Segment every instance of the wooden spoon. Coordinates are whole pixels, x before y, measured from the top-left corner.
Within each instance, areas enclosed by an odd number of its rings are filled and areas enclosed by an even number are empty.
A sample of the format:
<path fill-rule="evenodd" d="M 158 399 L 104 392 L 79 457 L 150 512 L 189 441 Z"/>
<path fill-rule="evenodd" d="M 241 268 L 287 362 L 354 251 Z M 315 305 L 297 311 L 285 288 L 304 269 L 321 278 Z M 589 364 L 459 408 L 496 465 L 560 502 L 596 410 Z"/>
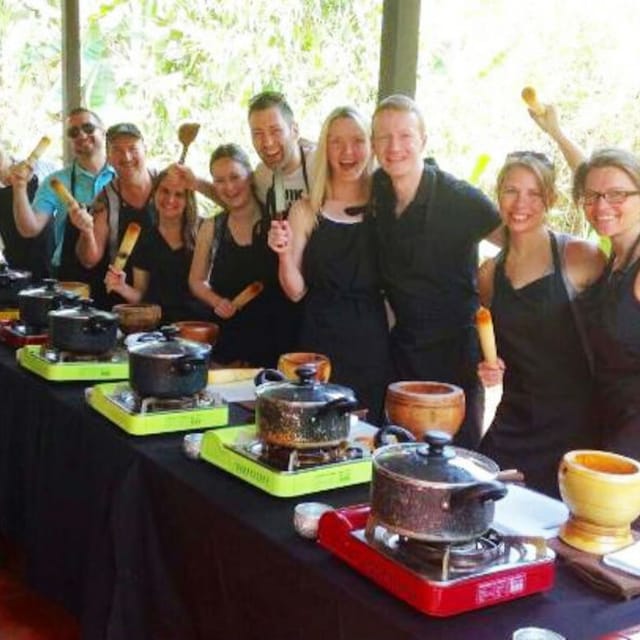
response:
<path fill-rule="evenodd" d="M 538 101 L 536 90 L 532 86 L 527 86 L 522 89 L 521 94 L 522 98 L 534 114 L 538 116 L 542 116 L 546 112 L 546 107 Z"/>
<path fill-rule="evenodd" d="M 264 287 L 263 283 L 259 281 L 255 281 L 246 287 L 230 301 L 237 310 L 239 310 L 247 304 L 263 291 Z"/>
<path fill-rule="evenodd" d="M 180 164 L 184 164 L 189 146 L 196 138 L 200 128 L 200 123 L 183 123 L 178 130 L 178 136 L 179 140 L 182 145 L 182 151 L 178 163 Z"/>

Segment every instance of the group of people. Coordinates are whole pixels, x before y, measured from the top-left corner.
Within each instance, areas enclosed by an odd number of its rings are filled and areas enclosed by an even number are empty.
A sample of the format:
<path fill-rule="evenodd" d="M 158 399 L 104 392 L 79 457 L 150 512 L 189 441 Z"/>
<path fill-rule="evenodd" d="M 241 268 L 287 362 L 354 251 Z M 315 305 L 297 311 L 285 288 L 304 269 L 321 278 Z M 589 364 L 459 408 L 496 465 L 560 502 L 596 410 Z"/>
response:
<path fill-rule="evenodd" d="M 640 458 L 640 323 L 635 321 L 640 311 L 640 162 L 630 153 L 617 149 L 598 150 L 589 158 L 562 132 L 553 105 L 533 119 L 554 138 L 575 172 L 574 198 L 598 234 L 611 238 L 612 252 L 608 260 L 592 243 L 549 230 L 545 217 L 556 201 L 555 170 L 549 158 L 532 150 L 509 154 L 497 177 L 496 204 L 478 189 L 440 169 L 433 159 L 424 159 L 427 134 L 423 117 L 414 100 L 398 94 L 379 102 L 370 125 L 354 107 L 338 107 L 325 119 L 317 144 L 301 137 L 291 108 L 282 94 L 266 91 L 250 100 L 248 118 L 253 145 L 261 161 L 254 172 L 246 152 L 236 144 L 223 144 L 212 152 L 207 180 L 183 165 L 173 165 L 155 175 L 147 166 L 143 136 L 135 124 L 121 123 L 106 129 L 96 114 L 82 107 L 69 113 L 66 130 L 75 152 L 72 164 L 44 179 L 34 196 L 31 171 L 20 162 L 8 171 L 15 227 L 22 238 L 41 238 L 48 228 L 54 239 L 52 266 L 59 278 L 89 281 L 96 304 L 107 308 L 119 300 L 156 302 L 162 306 L 164 320 L 211 319 L 222 325 L 214 356 L 222 363 L 238 362 L 271 367 L 282 352 L 300 350 L 326 354 L 332 362 L 332 381 L 352 387 L 373 423 L 383 423 L 385 389 L 393 379 L 447 381 L 464 388 L 467 412 L 455 443 L 485 452 L 502 466 L 523 469 L 528 485 L 553 495 L 557 494 L 556 469 L 563 452 L 576 448 L 604 448 Z M 492 310 L 499 356 L 497 364 L 482 361 L 473 318 L 480 302 Z M 123 233 L 132 221 L 144 229 L 126 271 L 112 267 Z M 483 386 L 502 383 L 505 390 L 494 421 L 482 437 Z M 212 198 L 224 211 L 199 223 L 195 209 L 194 190 Z M 233 297 L 256 280 L 264 286 L 262 293 L 241 309 Z M 478 243 L 486 238 L 502 249 L 478 270 Z M 67 207 L 51 188 L 51 176 L 66 184 L 78 204 Z"/>

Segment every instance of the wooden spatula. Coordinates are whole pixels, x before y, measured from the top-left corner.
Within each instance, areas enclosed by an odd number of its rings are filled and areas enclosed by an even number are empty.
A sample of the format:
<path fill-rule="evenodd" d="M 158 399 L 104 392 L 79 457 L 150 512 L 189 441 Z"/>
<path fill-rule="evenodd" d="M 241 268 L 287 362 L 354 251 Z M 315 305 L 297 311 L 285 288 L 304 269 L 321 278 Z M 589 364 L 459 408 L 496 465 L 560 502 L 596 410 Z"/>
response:
<path fill-rule="evenodd" d="M 141 232 L 141 228 L 139 224 L 132 222 L 127 227 L 124 234 L 117 254 L 113 264 L 114 268 L 123 271 L 131 254 Z"/>
<path fill-rule="evenodd" d="M 25 161 L 32 169 L 38 159 L 39 159 L 49 146 L 51 142 L 50 138 L 44 135 L 40 140 L 36 146 L 29 155 Z"/>
<path fill-rule="evenodd" d="M 196 138 L 200 128 L 200 123 L 183 123 L 178 130 L 178 136 L 179 140 L 182 145 L 182 151 L 178 163 L 180 164 L 184 164 L 189 146 Z"/>
<path fill-rule="evenodd" d="M 537 96 L 536 91 L 532 86 L 528 86 L 523 88 L 521 94 L 522 98 L 531 110 L 535 115 L 540 116 L 544 114 L 546 110 L 545 106 L 539 102 Z"/>
<path fill-rule="evenodd" d="M 231 302 L 238 310 L 242 309 L 245 306 L 263 291 L 264 287 L 263 283 L 260 281 L 255 281 L 243 289 L 240 293 L 235 296 Z"/>

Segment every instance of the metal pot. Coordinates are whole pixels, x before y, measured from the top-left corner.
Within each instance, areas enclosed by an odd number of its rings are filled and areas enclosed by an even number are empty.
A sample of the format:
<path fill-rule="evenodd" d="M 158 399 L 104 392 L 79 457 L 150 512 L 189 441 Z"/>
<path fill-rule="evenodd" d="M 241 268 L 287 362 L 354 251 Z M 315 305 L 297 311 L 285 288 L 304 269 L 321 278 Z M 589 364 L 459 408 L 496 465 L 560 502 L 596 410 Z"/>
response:
<path fill-rule="evenodd" d="M 128 346 L 129 358 L 129 382 L 134 391 L 143 397 L 176 398 L 193 395 L 205 388 L 208 380 L 208 368 L 211 345 L 177 338 L 177 330 L 171 326 L 161 328 L 161 333 L 145 334 L 141 335 L 136 342 Z"/>
<path fill-rule="evenodd" d="M 92 307 L 92 299 L 82 299 L 79 307 L 58 309 L 48 313 L 50 343 L 53 347 L 65 351 L 87 354 L 98 354 L 108 352 L 115 347 L 117 339 L 117 314 L 96 309 Z"/>
<path fill-rule="evenodd" d="M 379 524 L 401 535 L 418 540 L 440 543 L 456 543 L 468 541 L 485 533 L 494 519 L 494 501 L 506 496 L 507 487 L 496 479 L 499 469 L 498 465 L 485 456 L 461 448 L 450 446 L 451 436 L 445 432 L 431 431 L 425 434 L 425 442 L 410 442 L 387 445 L 376 450 L 373 455 L 373 474 L 371 486 L 371 502 L 370 525 Z M 406 430 L 395 427 L 390 430 L 402 438 L 407 434 Z"/>
<path fill-rule="evenodd" d="M 309 448 L 338 445 L 348 439 L 350 428 L 350 412 L 357 408 L 358 404 L 351 389 L 343 386 L 316 382 L 316 367 L 312 365 L 302 365 L 295 370 L 299 381 L 289 383 L 281 372 L 274 370 L 264 370 L 256 377 L 256 421 L 259 439 L 270 444 L 294 448 Z"/>
<path fill-rule="evenodd" d="M 18 303 L 21 321 L 26 325 L 32 327 L 44 328 L 48 327 L 48 312 L 65 306 L 70 307 L 79 305 L 78 296 L 59 288 L 55 279 L 45 279 L 42 286 L 22 289 L 18 294 Z"/>
<path fill-rule="evenodd" d="M 10 269 L 6 262 L 0 262 L 0 307 L 16 307 L 18 303 L 18 293 L 25 288 L 31 283 L 31 273 L 27 271 L 21 271 Z"/>

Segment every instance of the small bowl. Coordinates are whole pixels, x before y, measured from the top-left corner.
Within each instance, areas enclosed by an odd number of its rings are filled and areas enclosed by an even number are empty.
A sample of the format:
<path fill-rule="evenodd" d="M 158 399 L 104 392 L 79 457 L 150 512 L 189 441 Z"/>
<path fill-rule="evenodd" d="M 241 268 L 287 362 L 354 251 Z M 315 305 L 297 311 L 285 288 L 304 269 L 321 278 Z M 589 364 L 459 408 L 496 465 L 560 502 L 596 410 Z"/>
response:
<path fill-rule="evenodd" d="M 294 527 L 297 533 L 305 538 L 312 539 L 317 539 L 318 528 L 320 517 L 327 512 L 333 510 L 331 506 L 323 503 L 315 502 L 307 502 L 297 504 L 294 509 Z"/>
<path fill-rule="evenodd" d="M 198 459 L 200 456 L 200 452 L 204 433 L 189 433 L 184 436 L 182 447 L 186 456 L 192 459 Z"/>
<path fill-rule="evenodd" d="M 220 330 L 219 326 L 216 323 L 203 321 L 180 321 L 173 324 L 178 330 L 180 336 L 185 339 L 212 345 L 216 343 Z"/>
<path fill-rule="evenodd" d="M 74 281 L 59 281 L 58 286 L 62 289 L 71 293 L 73 293 L 84 299 L 91 298 L 91 292 L 90 287 L 87 283 Z"/>
<path fill-rule="evenodd" d="M 325 383 L 329 381 L 331 372 L 331 365 L 328 357 L 322 354 L 303 352 L 293 352 L 281 355 L 278 361 L 277 369 L 289 380 L 296 381 L 299 379 L 295 372 L 297 368 L 303 365 L 310 364 L 315 365 L 317 370 L 316 379 L 320 382 Z"/>
<path fill-rule="evenodd" d="M 111 310 L 118 315 L 119 328 L 124 334 L 128 334 L 142 332 L 150 332 L 157 328 L 160 322 L 162 314 L 162 310 L 159 305 L 142 303 L 136 304 L 130 304 L 127 303 L 115 305 Z"/>
<path fill-rule="evenodd" d="M 385 410 L 391 423 L 409 430 L 416 438 L 421 440 L 426 432 L 434 429 L 444 431 L 453 436 L 457 433 L 463 421 L 465 413 L 465 397 L 464 392 L 460 387 L 447 383 L 431 381 L 400 381 L 388 385 L 385 402 Z"/>

